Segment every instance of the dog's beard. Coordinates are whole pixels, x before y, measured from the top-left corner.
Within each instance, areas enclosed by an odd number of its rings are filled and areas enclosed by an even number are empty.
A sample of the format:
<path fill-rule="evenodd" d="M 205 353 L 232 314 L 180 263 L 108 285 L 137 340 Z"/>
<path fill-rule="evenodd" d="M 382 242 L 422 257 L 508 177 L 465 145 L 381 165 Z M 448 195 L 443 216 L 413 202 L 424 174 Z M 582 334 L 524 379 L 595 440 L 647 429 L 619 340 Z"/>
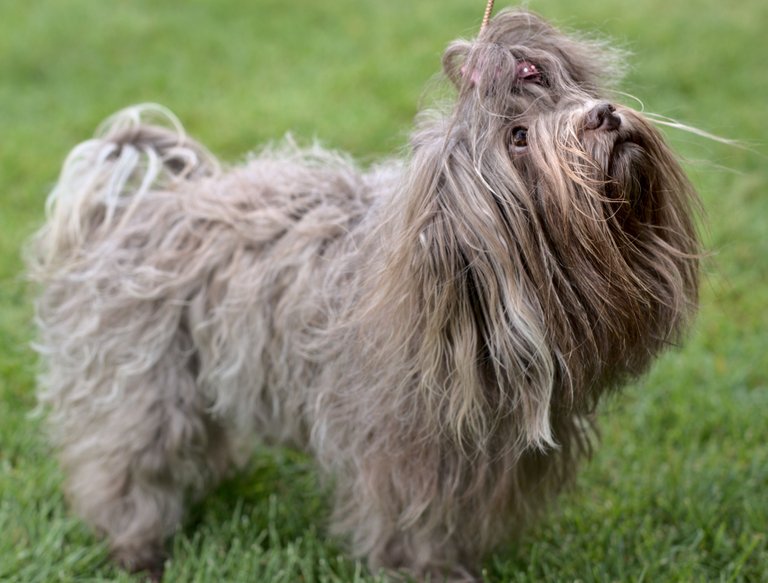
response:
<path fill-rule="evenodd" d="M 595 168 L 598 174 L 604 176 L 606 195 L 613 199 L 626 202 L 636 210 L 646 204 L 650 195 L 661 185 L 677 166 L 674 156 L 663 142 L 656 129 L 635 112 L 627 109 L 620 109 L 615 114 L 621 125 L 613 130 L 584 131 L 581 141 L 585 150 L 595 161 Z"/>
<path fill-rule="evenodd" d="M 572 210 L 568 236 L 559 241 L 560 246 L 570 245 L 573 249 L 561 254 L 573 289 L 581 289 L 578 307 L 589 312 L 598 352 L 604 366 L 594 381 L 605 386 L 622 382 L 629 376 L 641 373 L 649 363 L 649 357 L 668 344 L 678 342 L 696 300 L 696 271 L 698 247 L 693 220 L 695 195 L 672 151 L 666 146 L 659 131 L 638 113 L 626 108 L 618 108 L 614 114 L 616 127 L 589 129 L 590 106 L 567 118 L 567 134 L 572 140 L 543 146 L 558 149 L 561 164 L 557 169 L 572 178 L 570 191 Z M 590 358 L 581 352 L 580 363 Z M 580 336 L 589 335 L 590 331 L 583 329 Z M 551 167 L 538 169 L 542 172 L 552 171 Z"/>
<path fill-rule="evenodd" d="M 641 203 L 643 194 L 652 188 L 651 174 L 653 174 L 654 164 L 649 158 L 648 152 L 640 144 L 630 138 L 626 139 L 619 138 L 614 144 L 609 155 L 609 161 L 605 168 L 605 173 L 609 182 L 606 187 L 607 192 L 613 197 L 629 201 L 633 206 Z"/>
<path fill-rule="evenodd" d="M 549 197 L 540 204 L 549 205 L 556 199 L 558 205 L 578 207 L 585 202 L 593 208 L 584 215 L 610 224 L 613 219 L 633 218 L 651 229 L 659 219 L 656 212 L 666 198 L 686 205 L 692 194 L 691 187 L 673 153 L 665 143 L 659 131 L 639 113 L 627 108 L 611 109 L 615 127 L 590 128 L 588 116 L 596 104 L 589 102 L 584 105 L 545 115 L 531 121 L 528 147 L 521 151 L 512 148 L 512 162 L 530 191 L 538 191 L 540 197 Z M 695 238 L 687 220 L 684 229 L 685 233 Z"/>

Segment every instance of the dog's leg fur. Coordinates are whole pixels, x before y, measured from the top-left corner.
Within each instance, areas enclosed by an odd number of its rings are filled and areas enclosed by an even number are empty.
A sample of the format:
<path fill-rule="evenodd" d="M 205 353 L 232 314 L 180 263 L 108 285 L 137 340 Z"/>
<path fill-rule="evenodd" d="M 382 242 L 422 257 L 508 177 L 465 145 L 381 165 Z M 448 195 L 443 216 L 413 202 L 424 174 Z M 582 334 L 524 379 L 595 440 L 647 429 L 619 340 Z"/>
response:
<path fill-rule="evenodd" d="M 439 440 L 419 440 L 416 433 L 387 433 L 387 438 L 375 442 L 355 459 L 363 460 L 353 472 L 336 467 L 336 501 L 333 524 L 337 533 L 352 533 L 352 546 L 360 556 L 366 556 L 373 573 L 381 568 L 404 573 L 418 580 L 461 582 L 481 580 L 473 569 L 487 552 L 501 541 L 515 539 L 536 516 L 545 503 L 571 482 L 578 460 L 589 454 L 592 429 L 590 418 L 569 415 L 553 419 L 553 435 L 562 445 L 554 452 L 530 449 L 523 452 L 507 449 L 494 455 L 479 455 L 471 461 Z"/>
<path fill-rule="evenodd" d="M 124 116 L 107 128 L 107 135 L 84 144 L 68 159 L 49 208 L 52 218 L 38 236 L 31 262 L 35 279 L 45 283 L 46 290 L 37 303 L 38 317 L 46 329 L 38 349 L 46 355 L 48 365 L 42 379 L 41 401 L 50 407 L 49 425 L 67 477 L 67 491 L 74 507 L 94 528 L 106 534 L 117 560 L 131 570 L 149 570 L 155 577 L 162 572 L 164 540 L 179 526 L 184 503 L 189 494 L 199 493 L 221 476 L 230 460 L 228 435 L 206 411 L 207 403 L 197 385 L 197 364 L 183 300 L 178 293 L 152 297 L 137 275 L 142 265 L 126 254 L 119 260 L 107 259 L 111 248 L 109 233 L 134 210 L 135 199 L 145 194 L 149 186 L 183 180 L 189 174 L 212 173 L 215 164 L 202 148 L 176 131 L 139 125 L 139 114 Z"/>
<path fill-rule="evenodd" d="M 190 492 L 199 492 L 223 473 L 229 459 L 227 437 L 222 430 L 205 412 L 192 372 L 179 364 L 185 362 L 183 342 L 176 341 L 153 368 L 126 381 L 121 398 L 121 407 L 106 411 L 95 405 L 88 410 L 75 400 L 61 399 L 55 413 L 59 419 L 78 408 L 77 423 L 58 428 L 62 462 L 68 475 L 68 492 L 75 509 L 96 529 L 106 534 L 116 559 L 128 569 L 158 573 L 162 570 L 164 541 L 180 525 L 185 499 Z M 79 379 L 80 383 L 97 383 L 97 378 Z M 109 379 L 98 378 L 101 383 L 107 383 Z"/>

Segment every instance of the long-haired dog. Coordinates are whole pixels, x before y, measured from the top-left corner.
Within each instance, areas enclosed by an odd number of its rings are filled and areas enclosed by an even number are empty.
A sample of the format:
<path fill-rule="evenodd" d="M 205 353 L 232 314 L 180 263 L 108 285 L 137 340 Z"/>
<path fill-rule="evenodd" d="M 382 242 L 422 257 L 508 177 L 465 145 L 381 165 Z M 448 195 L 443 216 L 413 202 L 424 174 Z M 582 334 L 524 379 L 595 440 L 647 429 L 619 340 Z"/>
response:
<path fill-rule="evenodd" d="M 696 308 L 699 249 L 695 227 L 697 195 L 657 129 L 638 112 L 605 100 L 621 62 L 603 43 L 566 36 L 529 11 L 500 12 L 475 40 L 451 43 L 442 64 L 457 93 L 451 107 L 421 113 L 406 158 L 362 170 L 346 157 L 317 148 L 301 149 L 289 143 L 262 152 L 240 167 L 225 169 L 158 107 L 137 107 L 120 112 L 70 155 L 49 201 L 48 220 L 31 244 L 30 271 L 42 289 L 37 304 L 43 372 L 39 399 L 50 409 L 50 431 L 65 471 L 68 496 L 77 513 L 107 538 L 117 560 L 128 569 L 161 572 L 164 542 L 179 526 L 186 503 L 216 482 L 232 464 L 245 435 L 293 445 L 310 452 L 335 486 L 333 530 L 349 537 L 353 551 L 371 564 L 433 580 L 470 580 L 483 553 L 520 530 L 571 478 L 579 460 L 590 452 L 593 413 L 600 396 L 642 373 L 663 349 L 679 341 Z"/>

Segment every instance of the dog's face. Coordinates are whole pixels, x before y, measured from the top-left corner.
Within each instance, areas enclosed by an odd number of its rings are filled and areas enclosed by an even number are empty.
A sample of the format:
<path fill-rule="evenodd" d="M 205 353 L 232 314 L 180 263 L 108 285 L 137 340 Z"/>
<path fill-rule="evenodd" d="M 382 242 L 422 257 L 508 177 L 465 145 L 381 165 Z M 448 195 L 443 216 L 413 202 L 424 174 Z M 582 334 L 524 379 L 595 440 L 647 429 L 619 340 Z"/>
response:
<path fill-rule="evenodd" d="M 674 205 L 676 198 L 688 196 L 689 187 L 673 154 L 656 128 L 640 114 L 629 108 L 614 105 L 606 101 L 586 100 L 582 102 L 571 102 L 545 112 L 534 110 L 515 116 L 501 140 L 506 142 L 509 152 L 509 174 L 521 178 L 516 192 L 532 195 L 548 207 L 562 207 L 561 212 L 580 209 L 584 215 L 595 219 L 598 231 L 615 224 L 617 237 L 631 228 L 634 237 L 642 225 L 649 226 L 662 220 L 653 211 L 662 205 L 662 198 Z"/>
<path fill-rule="evenodd" d="M 481 152 L 494 166 L 481 174 L 491 180 L 495 172 L 503 172 L 508 182 L 514 183 L 513 193 L 521 197 L 537 191 L 540 198 L 545 184 L 552 200 L 540 203 L 575 205 L 591 201 L 605 207 L 606 219 L 614 217 L 649 219 L 648 209 L 658 203 L 657 192 L 675 190 L 683 199 L 689 195 L 690 188 L 660 133 L 640 114 L 628 108 L 613 105 L 606 88 L 621 75 L 621 55 L 599 42 L 573 38 L 562 33 L 534 14 L 523 11 L 507 11 L 498 15 L 474 43 L 459 41 L 447 48 L 443 61 L 445 72 L 460 92 L 454 114 L 443 129 L 457 143 L 465 143 L 472 153 Z M 599 212 L 589 212 L 589 216 L 602 216 Z M 502 153 L 498 159 L 491 152 Z"/>

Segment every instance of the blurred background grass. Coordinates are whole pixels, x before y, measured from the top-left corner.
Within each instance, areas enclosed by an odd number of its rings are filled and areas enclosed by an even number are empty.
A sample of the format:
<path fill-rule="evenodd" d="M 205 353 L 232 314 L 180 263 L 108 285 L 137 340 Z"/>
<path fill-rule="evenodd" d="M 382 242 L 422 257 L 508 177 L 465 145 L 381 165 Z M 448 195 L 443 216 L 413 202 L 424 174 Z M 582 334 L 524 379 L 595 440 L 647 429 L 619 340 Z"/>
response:
<path fill-rule="evenodd" d="M 28 345 L 32 337 L 30 294 L 21 274 L 20 246 L 42 220 L 44 199 L 69 148 L 87 137 L 104 117 L 128 104 L 156 100 L 175 111 L 193 134 L 224 159 L 235 161 L 259 144 L 288 132 L 351 152 L 364 162 L 400 152 L 410 124 L 447 41 L 476 33 L 484 3 L 478 0 L 297 1 L 189 0 L 101 2 L 94 0 L 3 0 L 0 11 L 0 580 L 18 581 L 131 580 L 108 564 L 105 548 L 68 514 L 60 492 L 61 475 L 41 435 L 41 422 L 32 416 L 35 362 Z M 607 35 L 634 54 L 623 90 L 642 99 L 647 109 L 740 141 L 748 148 L 732 148 L 675 131 L 666 132 L 701 191 L 708 217 L 705 238 L 710 250 L 700 318 L 686 347 L 662 359 L 650 376 L 603 406 L 603 443 L 574 488 L 544 521 L 512 548 L 502 549 L 484 564 L 488 581 L 768 581 L 768 178 L 765 131 L 768 126 L 768 4 L 764 0 L 714 1 L 537 0 L 528 5 L 565 27 Z M 343 544 L 324 536 L 327 501 L 308 459 L 285 450 L 269 450 L 256 458 L 245 474 L 225 484 L 191 514 L 188 526 L 173 540 L 174 554 L 167 581 L 371 581 L 373 577 L 343 554 Z"/>

